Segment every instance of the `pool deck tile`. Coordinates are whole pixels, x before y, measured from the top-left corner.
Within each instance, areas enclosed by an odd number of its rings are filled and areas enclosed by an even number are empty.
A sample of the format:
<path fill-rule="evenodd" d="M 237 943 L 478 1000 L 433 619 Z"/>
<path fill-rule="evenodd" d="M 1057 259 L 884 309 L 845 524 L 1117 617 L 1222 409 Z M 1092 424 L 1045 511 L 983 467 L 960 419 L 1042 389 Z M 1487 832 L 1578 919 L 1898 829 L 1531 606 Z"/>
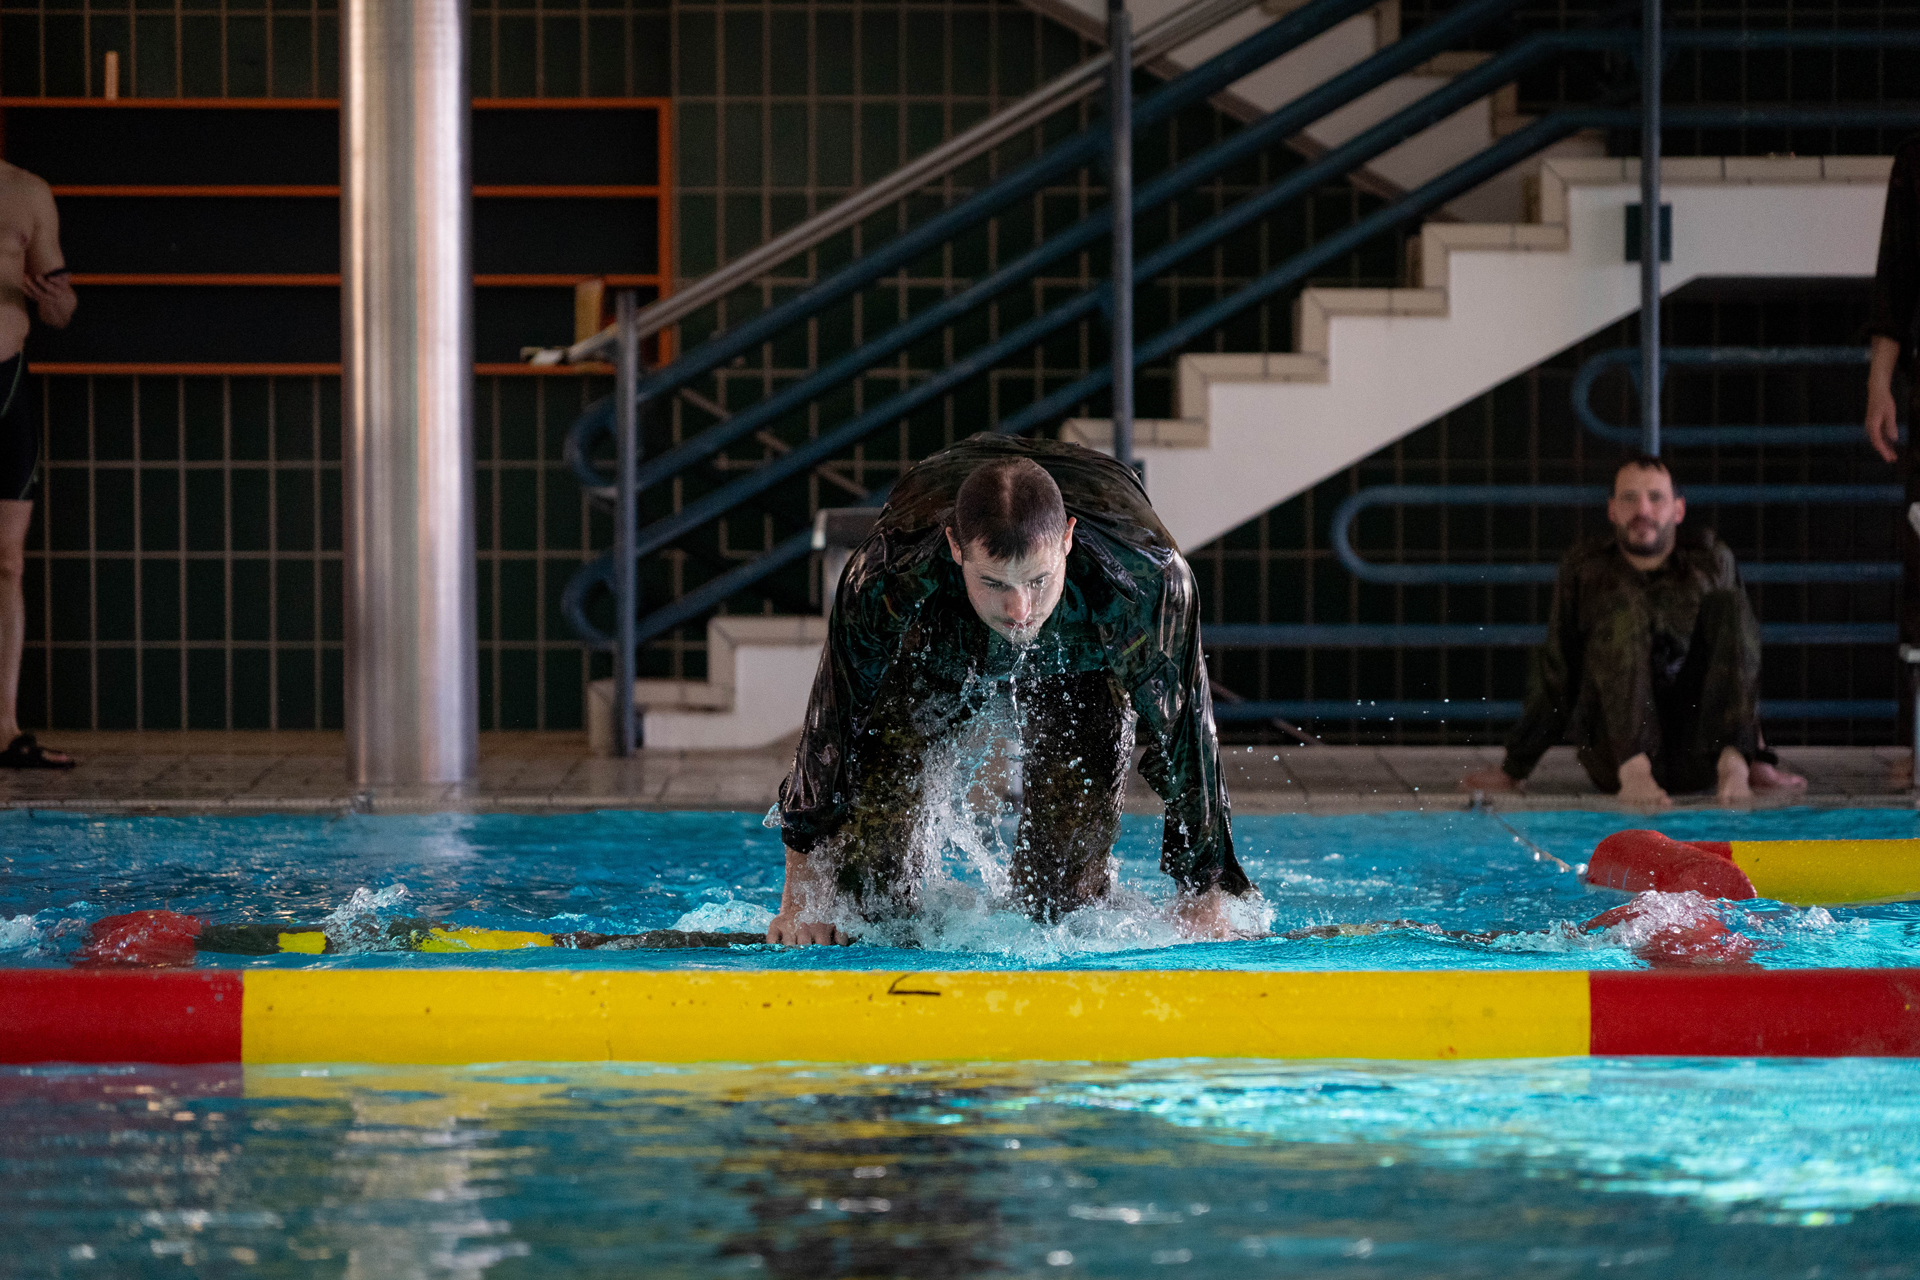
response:
<path fill-rule="evenodd" d="M 364 790 L 346 781 L 344 736 L 338 733 L 190 732 L 165 733 L 47 733 L 42 737 L 84 762 L 73 771 L 0 771 L 0 807 L 112 812 L 421 812 L 447 809 L 561 813 L 606 808 L 763 810 L 773 803 L 791 760 L 791 747 L 753 751 L 699 752 L 643 751 L 628 760 L 593 757 L 578 733 L 503 733 L 482 735 L 479 775 L 474 784 Z M 1498 747 L 1266 747 L 1224 749 L 1222 763 L 1235 811 L 1242 814 L 1362 812 L 1407 809 L 1459 809 L 1470 802 L 1457 783 L 1463 773 L 1499 763 Z M 1807 792 L 1756 798 L 1757 808 L 1783 805 L 1916 807 L 1906 783 L 1907 754 L 1902 748 L 1782 748 L 1782 762 L 1810 779 Z M 1622 808 L 1594 790 L 1569 748 L 1556 748 L 1543 760 L 1524 792 L 1491 797 L 1498 807 L 1528 810 Z M 1159 804 L 1137 774 L 1128 786 L 1128 811 L 1157 814 Z M 1679 797 L 1680 808 L 1710 807 L 1711 796 Z"/>

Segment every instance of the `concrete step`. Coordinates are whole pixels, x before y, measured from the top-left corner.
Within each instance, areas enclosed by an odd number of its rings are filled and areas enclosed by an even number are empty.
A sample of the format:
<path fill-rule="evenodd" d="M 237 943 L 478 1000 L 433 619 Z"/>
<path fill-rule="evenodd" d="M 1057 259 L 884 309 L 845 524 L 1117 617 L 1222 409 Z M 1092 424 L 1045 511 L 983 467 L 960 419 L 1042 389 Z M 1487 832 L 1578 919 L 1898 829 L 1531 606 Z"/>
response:
<path fill-rule="evenodd" d="M 1296 302 L 1295 353 L 1182 355 L 1175 380 L 1177 419 L 1146 423 L 1136 440 L 1154 506 L 1183 547 L 1201 546 L 1639 309 L 1639 267 L 1625 258 L 1625 208 L 1639 203 L 1637 160 L 1560 158 L 1542 164 L 1535 220 L 1518 223 L 1426 223 L 1413 266 L 1419 287 L 1404 289 L 1307 289 Z M 1889 157 L 1668 159 L 1662 166 L 1663 201 L 1673 206 L 1672 261 L 1663 266 L 1662 288 L 1670 292 L 1704 277 L 1872 277 Z M 1098 448 L 1111 448 L 1111 423 L 1084 419 L 1066 423 L 1064 436 Z"/>
<path fill-rule="evenodd" d="M 827 620 L 814 616 L 725 616 L 709 619 L 707 631 L 709 678 L 703 681 L 635 680 L 634 696 L 641 715 L 641 739 L 647 748 L 706 750 L 765 748 L 779 743 L 799 730 L 826 637 Z M 604 678 L 588 685 L 588 742 L 595 755 L 611 755 L 613 744 L 613 680 Z"/>

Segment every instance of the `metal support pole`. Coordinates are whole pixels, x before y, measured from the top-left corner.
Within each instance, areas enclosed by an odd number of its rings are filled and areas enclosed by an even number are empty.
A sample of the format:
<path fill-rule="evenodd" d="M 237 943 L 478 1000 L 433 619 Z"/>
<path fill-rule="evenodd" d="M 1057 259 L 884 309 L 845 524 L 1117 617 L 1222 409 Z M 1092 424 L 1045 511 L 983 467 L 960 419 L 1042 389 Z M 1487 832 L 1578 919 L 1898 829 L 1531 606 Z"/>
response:
<path fill-rule="evenodd" d="M 469 116 L 464 49 L 467 8 L 460 0 L 345 0 L 341 17 L 341 184 L 345 553 L 345 721 L 350 779 L 364 787 L 464 783 L 477 773 L 477 674 L 472 426 L 473 365 Z"/>
<path fill-rule="evenodd" d="M 637 526 L 636 474 L 639 454 L 637 389 L 639 353 L 636 293 L 624 289 L 617 295 L 616 432 L 617 443 L 616 518 L 614 584 L 617 624 L 614 664 L 614 751 L 617 756 L 630 756 L 638 744 L 632 685 L 636 676 L 637 566 L 634 551 Z"/>
<path fill-rule="evenodd" d="M 1132 29 L 1124 0 L 1108 0 L 1110 143 L 1110 185 L 1113 220 L 1111 280 L 1112 300 L 1112 420 L 1114 457 L 1124 465 L 1133 467 L 1134 389 L 1133 350 L 1134 331 L 1132 133 Z"/>
<path fill-rule="evenodd" d="M 1661 101 L 1662 97 L 1661 0 L 1643 0 L 1641 194 L 1640 278 L 1641 290 L 1641 402 L 1642 450 L 1657 457 L 1661 446 L 1661 334 L 1660 330 L 1661 270 Z"/>

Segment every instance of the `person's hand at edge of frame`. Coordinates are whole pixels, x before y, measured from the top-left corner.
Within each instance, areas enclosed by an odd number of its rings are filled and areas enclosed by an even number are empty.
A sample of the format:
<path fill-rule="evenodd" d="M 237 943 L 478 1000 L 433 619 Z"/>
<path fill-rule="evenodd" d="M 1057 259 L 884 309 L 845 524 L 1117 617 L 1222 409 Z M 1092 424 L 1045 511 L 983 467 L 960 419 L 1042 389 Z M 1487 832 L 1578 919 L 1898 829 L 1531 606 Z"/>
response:
<path fill-rule="evenodd" d="M 53 328 L 62 329 L 69 324 L 77 307 L 77 296 L 65 267 L 44 274 L 26 273 L 22 281 L 22 292 L 35 303 L 41 321 Z"/>

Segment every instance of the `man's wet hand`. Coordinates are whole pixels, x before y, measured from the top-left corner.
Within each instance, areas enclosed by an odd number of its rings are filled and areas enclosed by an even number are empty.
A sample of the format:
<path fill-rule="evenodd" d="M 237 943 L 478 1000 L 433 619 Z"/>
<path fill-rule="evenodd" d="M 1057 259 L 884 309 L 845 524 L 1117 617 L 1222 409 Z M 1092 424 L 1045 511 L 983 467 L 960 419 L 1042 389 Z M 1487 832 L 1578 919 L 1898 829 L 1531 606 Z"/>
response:
<path fill-rule="evenodd" d="M 1220 889 L 1214 888 L 1197 895 L 1182 893 L 1171 906 L 1169 914 L 1176 927 L 1187 937 L 1202 940 L 1230 940 L 1242 936 L 1234 927 L 1227 908 L 1227 895 Z"/>
<path fill-rule="evenodd" d="M 767 933 L 767 942 L 795 946 L 820 945 L 849 945 L 852 939 L 831 922 L 801 920 L 796 914 L 782 912 L 771 921 Z"/>
<path fill-rule="evenodd" d="M 1514 792 L 1520 790 L 1520 783 L 1498 765 L 1471 772 L 1463 776 L 1459 784 L 1460 790 L 1467 792 L 1490 792 L 1495 793 Z"/>

